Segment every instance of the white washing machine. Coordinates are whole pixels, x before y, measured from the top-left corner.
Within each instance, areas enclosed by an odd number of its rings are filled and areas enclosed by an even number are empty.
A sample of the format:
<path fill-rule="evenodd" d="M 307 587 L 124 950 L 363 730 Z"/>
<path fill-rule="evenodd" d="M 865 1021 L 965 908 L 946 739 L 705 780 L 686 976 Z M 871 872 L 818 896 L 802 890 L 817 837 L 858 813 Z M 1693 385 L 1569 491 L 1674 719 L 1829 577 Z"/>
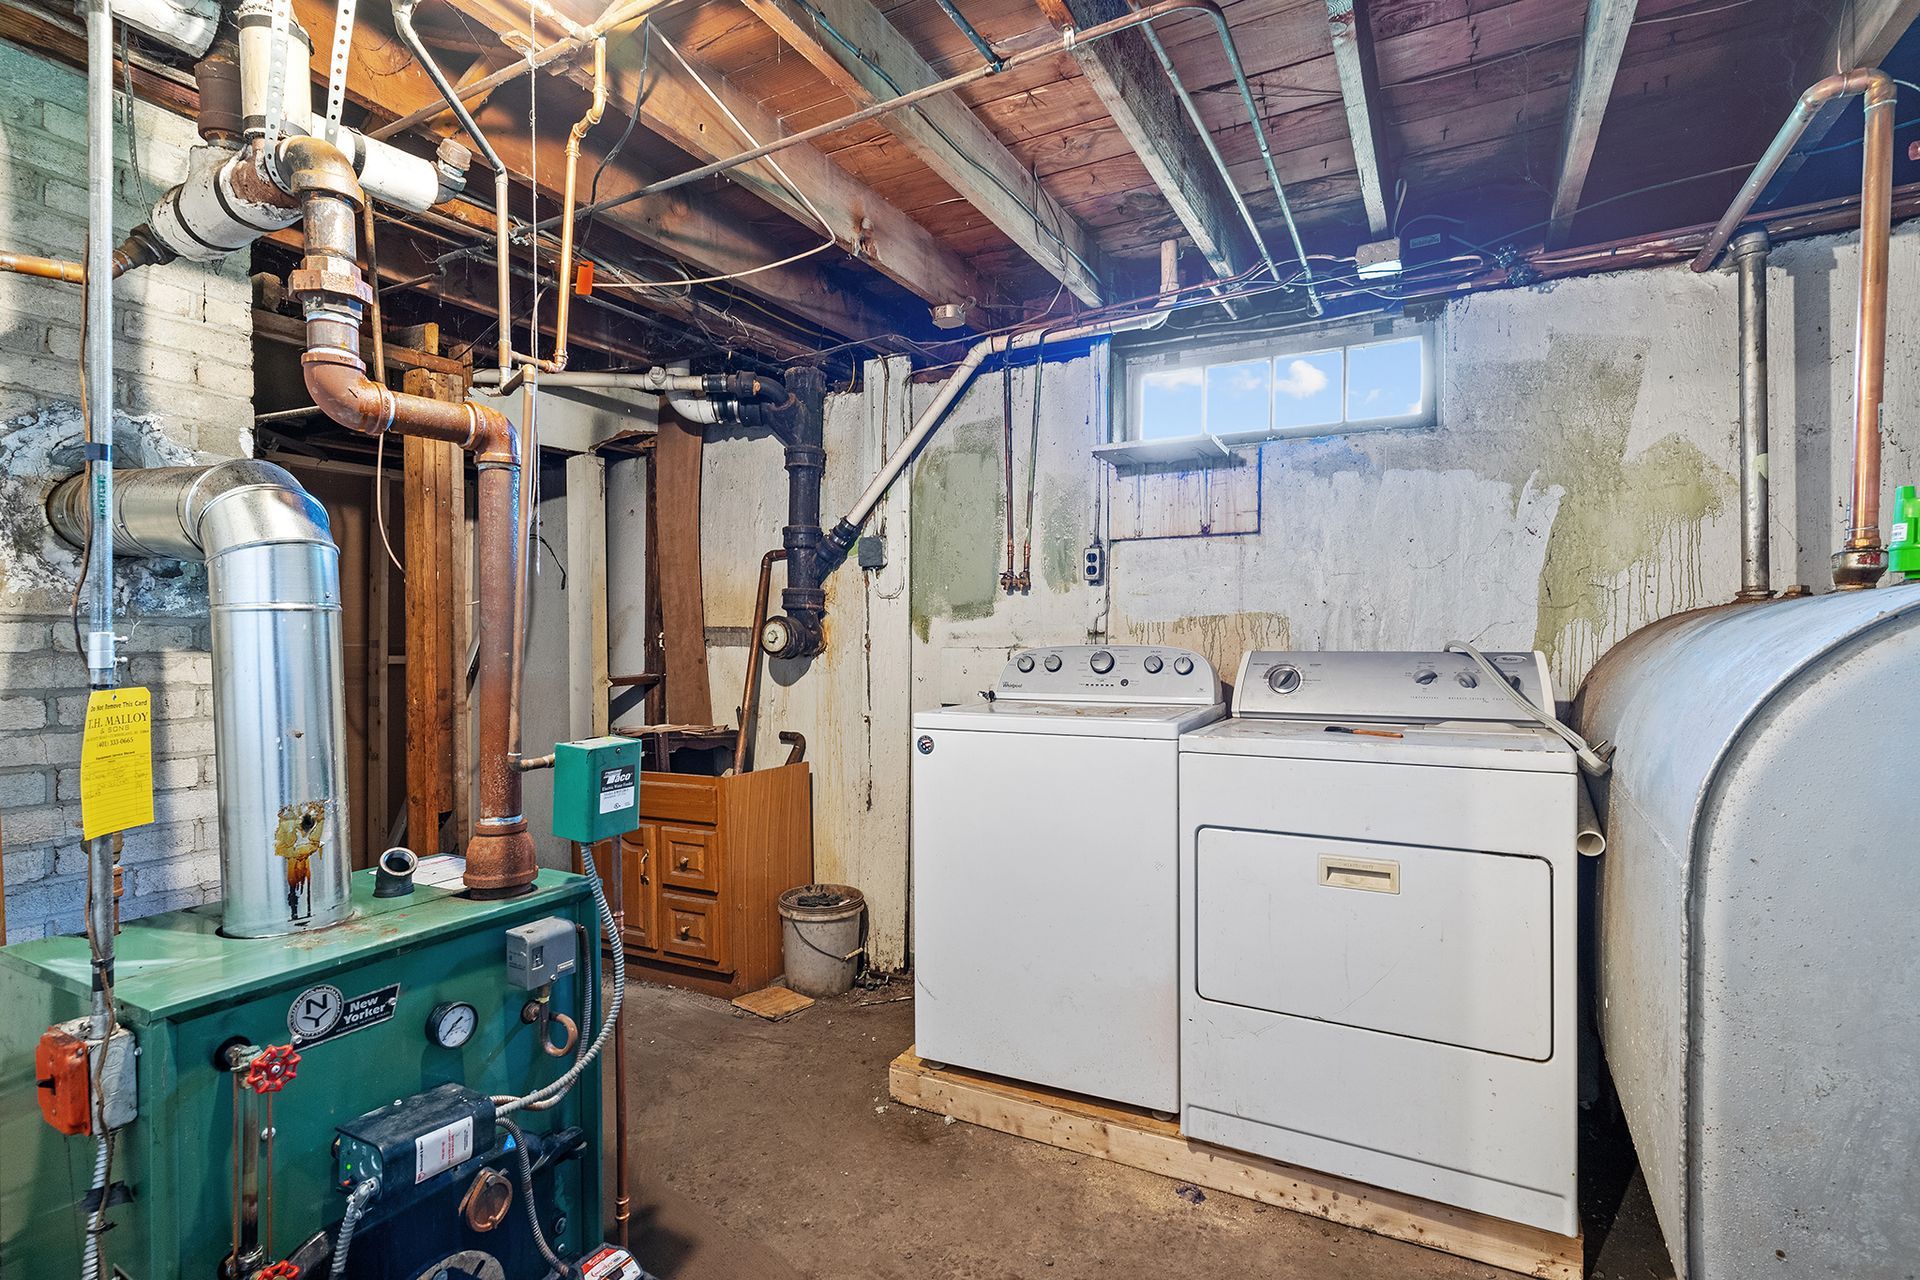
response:
<path fill-rule="evenodd" d="M 923 713 L 914 719 L 912 832 L 917 1053 L 926 1059 L 1170 1113 L 1179 1101 L 1177 789 L 1179 735 L 1224 715 L 1217 675 L 1205 658 L 1185 650 L 1139 646 L 1072 646 L 1022 651 L 1009 661 L 993 691 L 977 705 Z"/>
<path fill-rule="evenodd" d="M 1463 656 L 1450 653 L 1250 653 L 1239 668 L 1233 718 L 1184 736 L 1181 743 L 1182 1127 L 1187 1136 L 1569 1235 L 1576 1233 L 1576 754 Z M 1545 659 L 1537 654 L 1489 654 L 1507 682 L 1549 713 L 1554 705 Z"/>

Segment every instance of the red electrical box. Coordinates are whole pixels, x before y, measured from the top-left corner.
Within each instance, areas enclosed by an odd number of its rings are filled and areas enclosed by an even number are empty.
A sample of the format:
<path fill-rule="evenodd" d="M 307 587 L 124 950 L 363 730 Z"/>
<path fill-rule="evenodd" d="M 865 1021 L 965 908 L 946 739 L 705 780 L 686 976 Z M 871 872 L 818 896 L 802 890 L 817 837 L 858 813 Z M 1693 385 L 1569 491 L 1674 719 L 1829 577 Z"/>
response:
<path fill-rule="evenodd" d="M 35 1049 L 35 1072 L 40 1106 L 45 1120 L 59 1132 L 70 1135 L 88 1134 L 92 1128 L 88 1046 L 85 1039 L 64 1028 L 56 1026 L 47 1028 Z"/>

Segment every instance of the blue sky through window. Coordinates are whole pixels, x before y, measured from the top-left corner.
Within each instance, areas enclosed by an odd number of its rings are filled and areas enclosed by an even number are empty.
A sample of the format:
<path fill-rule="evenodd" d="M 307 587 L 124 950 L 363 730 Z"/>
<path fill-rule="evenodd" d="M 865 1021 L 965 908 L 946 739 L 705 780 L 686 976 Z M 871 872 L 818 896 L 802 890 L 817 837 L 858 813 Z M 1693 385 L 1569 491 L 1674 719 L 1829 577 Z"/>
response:
<path fill-rule="evenodd" d="M 1331 350 L 1275 357 L 1274 362 L 1273 427 L 1280 429 L 1338 424 L 1342 419 L 1342 350 Z"/>
<path fill-rule="evenodd" d="M 1347 348 L 1348 374 L 1346 416 L 1349 421 L 1362 421 L 1410 416 L 1420 413 L 1424 403 L 1422 341 L 1416 337 Z"/>

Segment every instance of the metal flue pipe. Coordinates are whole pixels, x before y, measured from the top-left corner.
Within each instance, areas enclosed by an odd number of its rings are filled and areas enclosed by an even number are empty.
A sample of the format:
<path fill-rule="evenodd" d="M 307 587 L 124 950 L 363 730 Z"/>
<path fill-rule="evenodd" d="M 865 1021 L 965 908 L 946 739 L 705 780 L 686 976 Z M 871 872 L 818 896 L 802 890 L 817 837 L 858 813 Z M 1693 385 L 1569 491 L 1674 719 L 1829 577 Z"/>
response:
<path fill-rule="evenodd" d="M 1843 547 L 1833 557 L 1833 581 L 1838 590 L 1874 587 L 1887 567 L 1879 530 L 1881 468 L 1880 414 L 1884 390 L 1886 330 L 1896 89 L 1890 76 L 1878 69 L 1857 69 L 1822 79 L 1803 95 L 1691 265 L 1697 273 L 1710 269 L 1821 109 L 1835 100 L 1859 94 L 1864 99 L 1865 141 L 1862 168 L 1860 275 L 1854 382 L 1853 463 L 1849 527 Z"/>
<path fill-rule="evenodd" d="M 243 459 L 203 468 L 144 468 L 126 473 L 114 490 L 109 519 L 99 526 L 126 554 L 205 562 L 212 633 L 214 709 L 224 933 L 234 937 L 267 937 L 326 927 L 345 918 L 351 907 L 348 791 L 346 773 L 339 555 L 324 508 L 285 470 L 269 463 Z M 51 524 L 69 542 L 83 546 L 92 531 L 90 497 L 83 476 L 58 485 L 47 507 Z"/>
<path fill-rule="evenodd" d="M 478 472 L 479 815 L 467 851 L 466 886 L 478 896 L 505 896 L 525 891 L 538 871 L 522 808 L 522 777 L 512 764 L 518 748 L 512 737 L 512 653 L 526 603 L 515 589 L 524 550 L 520 534 L 519 483 L 522 462 L 518 436 L 504 414 L 475 402 L 456 403 L 394 392 L 369 379 L 359 349 L 359 329 L 370 292 L 357 265 L 357 217 L 364 197 L 344 154 L 318 138 L 296 138 L 282 144 L 279 167 L 302 206 L 307 255 L 289 281 L 306 317 L 307 349 L 302 359 L 307 388 L 316 406 L 336 423 L 372 436 L 388 431 L 455 443 L 474 455 Z"/>
<path fill-rule="evenodd" d="M 1771 597 L 1770 575 L 1767 283 L 1766 277 L 1771 242 L 1765 230 L 1743 233 L 1732 245 L 1737 268 L 1740 353 L 1739 400 L 1740 406 L 1741 584 L 1737 599 L 1753 601 Z"/>

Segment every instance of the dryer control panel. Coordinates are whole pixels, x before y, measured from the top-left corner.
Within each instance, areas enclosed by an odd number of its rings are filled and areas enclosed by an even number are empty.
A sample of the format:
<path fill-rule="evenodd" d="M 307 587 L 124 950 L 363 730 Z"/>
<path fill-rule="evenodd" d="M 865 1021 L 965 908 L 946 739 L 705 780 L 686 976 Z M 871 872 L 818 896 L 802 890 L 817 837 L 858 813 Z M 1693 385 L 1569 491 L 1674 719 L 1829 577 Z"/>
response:
<path fill-rule="evenodd" d="M 1077 645 L 1029 649 L 1016 652 L 1004 668 L 994 690 L 995 698 L 1020 701 L 1059 703 L 1213 705 L 1221 700 L 1218 676 L 1208 659 L 1191 651 L 1169 647 L 1113 645 Z"/>
<path fill-rule="evenodd" d="M 1517 722 L 1527 720 L 1526 713 L 1466 655 L 1448 652 L 1297 652 L 1253 651 L 1243 659 L 1235 687 L 1233 713 L 1238 717 L 1343 720 L 1434 721 L 1451 720 Z M 1550 677 L 1543 654 L 1535 652 L 1490 652 L 1486 655 L 1510 686 L 1550 715 L 1555 707 Z"/>

